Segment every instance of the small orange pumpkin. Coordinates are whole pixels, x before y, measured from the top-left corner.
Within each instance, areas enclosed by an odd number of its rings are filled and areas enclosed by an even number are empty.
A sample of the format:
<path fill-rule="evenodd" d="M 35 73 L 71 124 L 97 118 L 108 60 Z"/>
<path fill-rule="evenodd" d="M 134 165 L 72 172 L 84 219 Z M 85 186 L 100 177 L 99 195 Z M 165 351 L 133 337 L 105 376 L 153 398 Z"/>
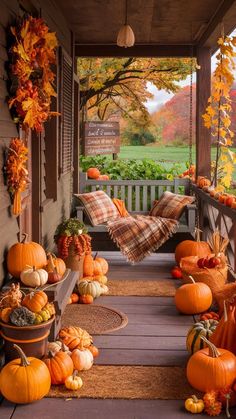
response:
<path fill-rule="evenodd" d="M 55 267 L 57 271 L 60 276 L 63 276 L 66 270 L 66 265 L 63 259 L 57 257 L 53 254 L 52 253 L 48 253 L 47 258 L 48 256 L 48 262 L 45 268 L 45 269 L 47 272 L 54 271 L 54 269 Z"/>
<path fill-rule="evenodd" d="M 93 297 L 90 295 L 83 295 L 79 297 L 79 302 L 83 304 L 89 304 L 93 303 Z"/>
<path fill-rule="evenodd" d="M 79 298 L 78 294 L 74 293 L 72 293 L 70 297 L 72 303 L 78 303 L 79 299 Z"/>
<path fill-rule="evenodd" d="M 47 304 L 48 300 L 47 294 L 43 291 L 34 291 L 32 292 L 31 292 L 25 296 L 22 302 L 22 305 L 26 307 L 31 311 L 35 313 L 37 313 L 42 310 L 43 307 Z"/>
<path fill-rule="evenodd" d="M 84 258 L 83 269 L 83 277 L 92 277 L 94 272 L 94 262 L 93 258 L 91 254 L 86 254 Z"/>
<path fill-rule="evenodd" d="M 100 171 L 96 168 L 92 168 L 94 167 L 90 168 L 87 170 L 87 174 L 88 178 L 94 179 L 98 179 L 100 175 Z"/>
<path fill-rule="evenodd" d="M 10 319 L 10 315 L 13 310 L 11 307 L 5 307 L 7 308 L 2 308 L 4 309 L 0 312 L 1 316 L 0 315 L 1 320 L 5 323 L 9 323 Z"/>
<path fill-rule="evenodd" d="M 211 186 L 211 182 L 208 178 L 201 176 L 200 175 L 197 179 L 197 186 L 200 188 L 207 187 Z"/>

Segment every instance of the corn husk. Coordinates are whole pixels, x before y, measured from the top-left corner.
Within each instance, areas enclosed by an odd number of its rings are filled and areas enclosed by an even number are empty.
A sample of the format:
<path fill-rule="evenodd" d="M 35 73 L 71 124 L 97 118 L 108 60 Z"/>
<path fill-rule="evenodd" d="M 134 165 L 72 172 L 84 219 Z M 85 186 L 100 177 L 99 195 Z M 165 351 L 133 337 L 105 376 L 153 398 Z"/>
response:
<path fill-rule="evenodd" d="M 229 239 L 225 238 L 223 238 L 220 234 L 218 230 L 214 231 L 211 236 L 208 240 L 209 245 L 212 251 L 213 254 L 217 256 L 221 254 L 225 254 L 225 252 L 229 242 Z"/>

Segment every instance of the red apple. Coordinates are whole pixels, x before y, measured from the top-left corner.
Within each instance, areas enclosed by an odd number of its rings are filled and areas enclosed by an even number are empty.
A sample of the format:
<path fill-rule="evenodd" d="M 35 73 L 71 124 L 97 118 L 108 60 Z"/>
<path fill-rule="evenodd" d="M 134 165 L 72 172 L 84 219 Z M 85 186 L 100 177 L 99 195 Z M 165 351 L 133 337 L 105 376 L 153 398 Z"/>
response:
<path fill-rule="evenodd" d="M 208 258 L 200 258 L 199 260 L 198 258 L 197 264 L 199 268 L 203 269 L 204 267 L 208 267 Z"/>
<path fill-rule="evenodd" d="M 217 257 L 211 257 L 208 262 L 208 268 L 214 268 L 219 265 L 221 264 L 221 259 Z"/>
<path fill-rule="evenodd" d="M 233 202 L 234 202 L 234 198 L 232 196 L 228 196 L 230 197 L 227 197 L 225 201 L 225 205 L 231 207 Z"/>

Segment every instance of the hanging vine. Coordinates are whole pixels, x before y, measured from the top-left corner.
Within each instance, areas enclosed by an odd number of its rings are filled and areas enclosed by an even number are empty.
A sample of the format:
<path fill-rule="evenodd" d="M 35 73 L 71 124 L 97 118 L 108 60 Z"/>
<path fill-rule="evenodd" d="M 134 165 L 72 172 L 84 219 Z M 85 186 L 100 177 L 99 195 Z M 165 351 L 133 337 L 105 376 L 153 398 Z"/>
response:
<path fill-rule="evenodd" d="M 231 124 L 231 114 L 232 108 L 231 103 L 230 92 L 234 79 L 233 71 L 234 71 L 236 67 L 234 59 L 236 56 L 236 52 L 234 48 L 236 45 L 236 37 L 225 36 L 223 35 L 218 39 L 219 51 L 216 57 L 217 59 L 217 63 L 216 68 L 213 74 L 212 83 L 212 92 L 210 97 L 208 100 L 208 105 L 205 112 L 202 116 L 204 120 L 204 125 L 211 130 L 211 134 L 215 138 L 217 150 L 216 153 L 216 160 L 213 183 L 217 186 L 218 183 L 224 187 L 229 188 L 231 183 L 234 166 L 236 159 L 236 154 L 229 148 L 232 146 L 234 134 L 230 128 Z"/>
<path fill-rule="evenodd" d="M 43 123 L 52 115 L 58 114 L 50 111 L 51 96 L 57 96 L 53 86 L 55 74 L 52 70 L 52 65 L 56 63 L 56 53 L 57 41 L 55 33 L 51 32 L 43 19 L 30 16 L 19 21 L 17 25 L 11 28 L 12 41 L 9 51 L 10 63 L 9 70 L 11 83 L 10 94 L 9 107 L 13 112 L 15 122 L 20 123 L 26 132 L 31 129 L 41 132 L 43 128 Z"/>

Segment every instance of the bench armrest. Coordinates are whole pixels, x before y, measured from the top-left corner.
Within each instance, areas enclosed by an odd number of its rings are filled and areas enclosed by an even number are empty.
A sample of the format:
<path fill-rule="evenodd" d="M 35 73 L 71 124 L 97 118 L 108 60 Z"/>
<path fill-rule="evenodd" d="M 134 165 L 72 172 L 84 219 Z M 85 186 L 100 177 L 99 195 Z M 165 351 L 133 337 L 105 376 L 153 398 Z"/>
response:
<path fill-rule="evenodd" d="M 80 222 L 84 222 L 84 207 L 82 206 L 77 206 L 76 209 L 76 214 L 77 218 Z"/>

